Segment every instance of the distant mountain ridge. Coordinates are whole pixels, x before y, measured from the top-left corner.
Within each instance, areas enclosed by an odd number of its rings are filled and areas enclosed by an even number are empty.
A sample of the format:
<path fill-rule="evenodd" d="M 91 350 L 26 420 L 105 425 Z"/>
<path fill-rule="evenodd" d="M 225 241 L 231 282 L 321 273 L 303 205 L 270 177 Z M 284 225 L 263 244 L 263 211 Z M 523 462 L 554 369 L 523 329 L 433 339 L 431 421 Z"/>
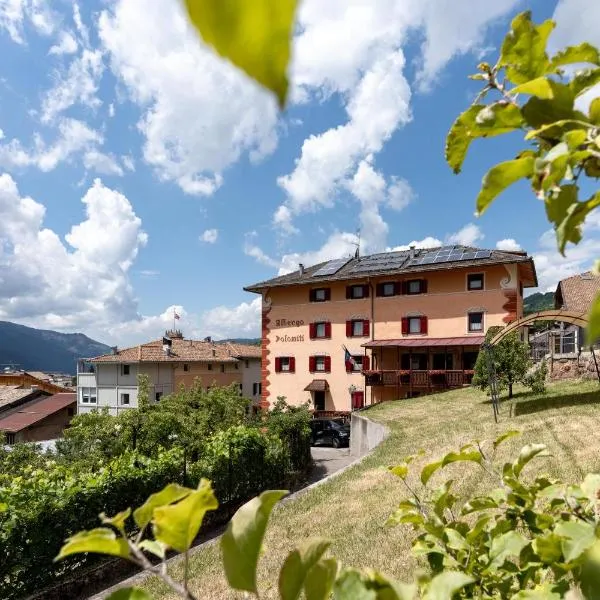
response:
<path fill-rule="evenodd" d="M 554 308 L 554 292 L 550 292 L 544 293 L 538 292 L 524 298 L 523 310 L 525 315 L 531 314 L 537 312 Z"/>
<path fill-rule="evenodd" d="M 242 344 L 257 346 L 261 346 L 261 338 L 229 338 L 221 342 L 228 342 Z"/>
<path fill-rule="evenodd" d="M 81 333 L 62 333 L 50 330 L 37 329 L 5 321 L 0 321 L 0 370 L 9 365 L 16 365 L 23 370 L 31 370 L 57 372 L 76 374 L 76 363 L 78 359 L 97 356 L 112 351 L 109 346 L 94 340 Z"/>

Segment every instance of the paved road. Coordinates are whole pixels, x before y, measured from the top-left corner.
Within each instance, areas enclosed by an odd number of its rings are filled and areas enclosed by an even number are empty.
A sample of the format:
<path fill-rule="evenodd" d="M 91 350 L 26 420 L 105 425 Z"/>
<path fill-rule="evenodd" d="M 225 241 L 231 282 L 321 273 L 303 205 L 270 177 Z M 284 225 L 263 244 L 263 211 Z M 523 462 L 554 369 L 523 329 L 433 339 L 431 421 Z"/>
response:
<path fill-rule="evenodd" d="M 313 447 L 311 450 L 315 465 L 308 483 L 313 483 L 337 471 L 351 463 L 356 458 L 350 456 L 350 452 L 349 448 L 343 448 L 337 449 L 329 447 Z"/>

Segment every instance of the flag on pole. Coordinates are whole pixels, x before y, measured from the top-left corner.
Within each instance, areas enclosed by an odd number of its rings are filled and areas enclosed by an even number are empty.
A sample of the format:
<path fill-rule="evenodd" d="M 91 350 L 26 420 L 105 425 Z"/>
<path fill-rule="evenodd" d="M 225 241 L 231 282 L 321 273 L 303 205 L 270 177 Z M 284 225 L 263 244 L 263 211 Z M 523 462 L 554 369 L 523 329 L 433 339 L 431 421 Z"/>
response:
<path fill-rule="evenodd" d="M 174 313 L 174 319 L 179 320 L 180 318 L 180 317 L 175 311 Z"/>
<path fill-rule="evenodd" d="M 342 348 L 344 349 L 344 360 L 348 370 L 350 370 L 350 368 L 354 369 L 358 366 L 356 361 L 350 353 L 348 349 L 343 344 Z"/>

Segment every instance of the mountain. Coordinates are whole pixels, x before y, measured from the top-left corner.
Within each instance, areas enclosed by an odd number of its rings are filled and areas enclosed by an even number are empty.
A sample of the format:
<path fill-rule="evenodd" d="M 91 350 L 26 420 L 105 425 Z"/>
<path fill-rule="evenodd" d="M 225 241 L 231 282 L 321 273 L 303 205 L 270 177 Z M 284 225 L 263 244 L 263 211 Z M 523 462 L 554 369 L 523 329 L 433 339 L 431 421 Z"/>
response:
<path fill-rule="evenodd" d="M 228 342 L 257 346 L 261 346 L 261 338 L 229 338 L 231 339 L 223 340 Z"/>
<path fill-rule="evenodd" d="M 93 357 L 110 352 L 110 347 L 94 340 L 80 333 L 60 333 L 55 331 L 36 329 L 0 320 L 0 369 L 13 364 L 25 370 L 35 370 L 47 372 L 59 372 L 71 374 L 76 374 L 76 362 L 78 358 Z"/>
<path fill-rule="evenodd" d="M 525 315 L 554 308 L 554 292 L 542 293 L 538 292 L 524 298 L 524 305 L 523 307 Z"/>

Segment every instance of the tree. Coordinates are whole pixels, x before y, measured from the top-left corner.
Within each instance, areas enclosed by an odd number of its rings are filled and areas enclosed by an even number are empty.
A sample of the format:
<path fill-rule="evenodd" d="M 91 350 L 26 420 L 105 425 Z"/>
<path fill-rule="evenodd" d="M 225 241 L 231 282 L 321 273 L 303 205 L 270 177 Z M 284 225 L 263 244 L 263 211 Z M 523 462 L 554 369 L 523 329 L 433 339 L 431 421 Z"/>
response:
<path fill-rule="evenodd" d="M 523 382 L 531 364 L 528 345 L 520 340 L 516 331 L 505 337 L 493 347 L 493 359 L 495 367 L 497 380 L 501 387 L 508 388 L 508 395 L 509 399 L 513 397 L 513 385 L 518 382 Z M 489 380 L 488 358 L 483 349 L 479 354 L 476 362 L 474 372 L 473 385 L 480 386 L 482 390 L 487 388 Z M 497 326 L 488 328 L 485 341 L 489 342 L 502 328 Z"/>
<path fill-rule="evenodd" d="M 581 110 L 582 96 L 600 82 L 600 51 L 589 43 L 568 47 L 549 57 L 546 51 L 547 40 L 555 25 L 550 19 L 536 26 L 531 20 L 531 12 L 523 12 L 514 18 L 510 31 L 504 39 L 499 59 L 493 67 L 484 61 L 478 65 L 479 72 L 470 77 L 484 84 L 472 105 L 456 119 L 448 134 L 446 142 L 446 160 L 455 173 L 459 173 L 472 140 L 520 131 L 524 134 L 525 148 L 510 160 L 497 164 L 484 177 L 476 203 L 478 214 L 483 213 L 500 193 L 518 180 L 528 179 L 536 197 L 544 202 L 547 217 L 555 229 L 559 251 L 564 254 L 568 243 L 578 244 L 583 237 L 582 227 L 588 215 L 600 205 L 600 191 L 596 191 L 584 200 L 580 200 L 580 185 L 600 177 L 600 96 L 592 99 L 586 113 Z M 588 339 L 592 341 L 600 338 L 600 295 L 591 309 Z M 575 70 L 574 65 L 587 65 L 584 70 Z M 489 95 L 493 96 L 490 102 L 484 103 Z"/>

